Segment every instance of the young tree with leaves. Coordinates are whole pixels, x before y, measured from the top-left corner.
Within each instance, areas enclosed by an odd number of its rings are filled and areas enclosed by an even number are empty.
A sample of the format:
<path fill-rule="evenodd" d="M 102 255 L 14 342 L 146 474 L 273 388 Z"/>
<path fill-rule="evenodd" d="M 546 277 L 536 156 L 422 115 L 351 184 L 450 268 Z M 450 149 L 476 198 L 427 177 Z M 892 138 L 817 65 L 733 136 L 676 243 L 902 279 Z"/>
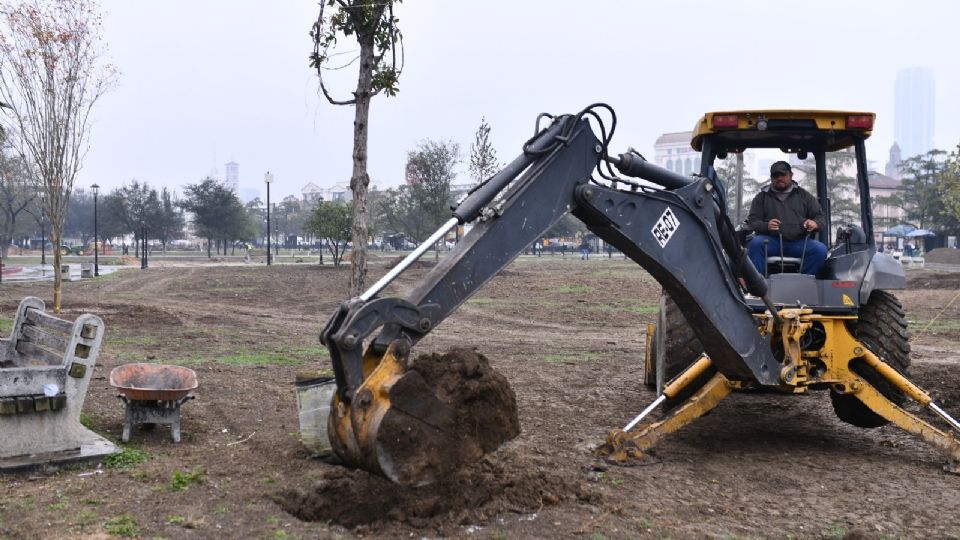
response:
<path fill-rule="evenodd" d="M 437 142 L 429 140 L 421 143 L 416 150 L 409 153 L 407 167 L 409 184 L 398 189 L 387 190 L 378 206 L 381 213 L 378 217 L 383 223 L 384 228 L 403 233 L 408 238 L 418 243 L 424 240 L 449 218 L 450 186 L 456 175 L 454 168 L 460 160 L 460 152 L 459 145 L 453 142 Z"/>
<path fill-rule="evenodd" d="M 854 170 L 856 159 L 854 152 L 847 150 L 826 153 L 826 170 L 828 194 L 830 205 L 831 222 L 836 226 L 842 223 L 859 223 L 861 214 L 859 192 L 856 178 L 849 175 L 848 171 Z M 816 172 L 815 165 L 812 161 L 795 167 L 804 172 L 809 184 L 805 187 L 814 194 L 816 190 L 815 185 Z"/>
<path fill-rule="evenodd" d="M 207 178 L 197 184 L 190 184 L 186 186 L 184 199 L 178 203 L 180 207 L 193 214 L 193 224 L 196 235 L 207 238 L 208 244 L 208 257 L 212 257 L 212 245 L 215 240 L 222 240 L 226 254 L 226 247 L 230 241 L 251 239 L 254 234 L 254 227 L 248 216 L 246 209 L 233 191 L 227 188 L 215 179 Z"/>
<path fill-rule="evenodd" d="M 315 47 L 310 57 L 310 66 L 317 70 L 321 91 L 329 102 L 335 105 L 352 105 L 355 109 L 353 157 L 353 169 L 351 179 L 354 206 L 352 232 L 354 248 L 350 282 L 351 294 L 358 295 L 363 291 L 367 271 L 366 258 L 366 246 L 369 234 L 367 192 L 369 184 L 367 169 L 367 149 L 370 99 L 381 92 L 393 97 L 398 91 L 398 82 L 403 63 L 402 36 L 397 25 L 398 20 L 393 14 L 394 6 L 401 0 L 321 0 L 319 15 L 310 32 Z M 324 80 L 324 70 L 340 69 L 358 60 L 358 80 L 352 99 L 342 100 L 335 99 L 328 90 Z M 341 65 L 332 66 L 331 61 L 336 56 L 335 47 L 338 37 L 354 37 L 360 47 L 359 56 L 348 60 Z"/>
<path fill-rule="evenodd" d="M 155 238 L 160 241 L 164 252 L 166 252 L 167 246 L 170 241 L 183 237 L 185 221 L 183 214 L 175 194 L 165 187 L 159 192 L 158 203 L 151 221 L 150 231 L 152 230 Z"/>
<path fill-rule="evenodd" d="M 475 135 L 475 139 L 470 148 L 470 163 L 469 168 L 471 176 L 475 182 L 479 183 L 485 181 L 496 173 L 500 168 L 496 155 L 496 152 L 489 139 L 491 129 L 484 116 L 482 118 L 481 123 Z"/>
<path fill-rule="evenodd" d="M 325 243 L 333 259 L 334 266 L 339 268 L 352 234 L 352 220 L 353 205 L 334 202 L 327 202 L 321 201 L 313 210 L 305 225 L 305 229 Z M 321 249 L 320 265 L 322 263 L 322 247 Z"/>
<path fill-rule="evenodd" d="M 90 130 L 90 112 L 95 104 L 114 83 L 117 71 L 103 62 L 102 30 L 97 6 L 92 0 L 10 0 L 0 4 L 0 100 L 8 106 L 0 116 L 3 130 L 10 136 L 45 196 L 43 200 L 44 211 L 50 223 L 52 240 L 55 246 L 61 242 L 64 222 L 75 179 L 87 150 Z M 58 314 L 61 309 L 62 275 L 58 270 L 54 275 L 53 311 Z M 57 269 L 61 262 L 59 250 L 54 251 L 54 264 Z"/>
<path fill-rule="evenodd" d="M 727 159 L 717 161 L 714 168 L 725 191 L 724 195 L 727 202 L 727 213 L 731 220 L 735 221 L 737 172 L 737 159 L 735 154 L 730 154 Z M 762 189 L 763 183 L 751 176 L 745 167 L 742 173 L 742 203 L 741 220 L 746 219 L 752 198 Z M 740 225 L 735 222 L 734 226 Z"/>
<path fill-rule="evenodd" d="M 944 207 L 944 203 L 939 190 L 940 179 L 946 169 L 946 151 L 935 149 L 923 155 L 914 156 L 902 161 L 900 167 L 902 178 L 902 184 L 905 189 L 899 194 L 901 205 L 905 212 L 907 220 L 917 228 L 931 228 L 935 226 L 938 215 L 942 213 Z"/>

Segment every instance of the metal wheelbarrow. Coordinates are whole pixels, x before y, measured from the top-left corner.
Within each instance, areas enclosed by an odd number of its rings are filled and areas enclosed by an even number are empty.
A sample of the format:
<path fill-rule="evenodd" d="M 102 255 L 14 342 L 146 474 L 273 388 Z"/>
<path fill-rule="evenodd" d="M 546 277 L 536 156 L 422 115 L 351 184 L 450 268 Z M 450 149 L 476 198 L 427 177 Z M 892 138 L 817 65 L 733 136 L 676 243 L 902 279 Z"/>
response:
<path fill-rule="evenodd" d="M 180 366 L 145 363 L 132 363 L 116 367 L 111 372 L 109 378 L 111 386 L 119 390 L 118 398 L 125 403 L 126 411 L 123 427 L 122 441 L 127 443 L 134 424 L 142 424 L 146 427 L 151 427 L 157 424 L 166 424 L 171 426 L 171 434 L 174 442 L 180 442 L 180 406 L 186 401 L 195 398 L 191 393 L 199 386 L 196 374 L 193 370 Z"/>

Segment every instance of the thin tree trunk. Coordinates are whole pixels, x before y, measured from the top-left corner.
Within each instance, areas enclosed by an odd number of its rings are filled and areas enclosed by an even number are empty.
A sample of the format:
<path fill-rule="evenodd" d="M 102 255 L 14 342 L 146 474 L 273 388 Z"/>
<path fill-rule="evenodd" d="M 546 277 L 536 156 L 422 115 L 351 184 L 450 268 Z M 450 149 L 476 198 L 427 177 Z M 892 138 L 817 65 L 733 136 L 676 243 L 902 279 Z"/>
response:
<path fill-rule="evenodd" d="M 373 35 L 367 40 L 361 40 L 360 65 L 356 95 L 354 133 L 353 168 L 351 180 L 351 187 L 353 194 L 354 211 L 352 231 L 353 250 L 351 262 L 351 278 L 350 283 L 351 295 L 356 296 L 363 292 L 367 271 L 366 257 L 367 253 L 366 247 L 368 227 L 368 211 L 367 196 L 369 181 L 367 170 L 368 124 L 372 85 L 372 72 L 374 65 L 374 48 Z"/>

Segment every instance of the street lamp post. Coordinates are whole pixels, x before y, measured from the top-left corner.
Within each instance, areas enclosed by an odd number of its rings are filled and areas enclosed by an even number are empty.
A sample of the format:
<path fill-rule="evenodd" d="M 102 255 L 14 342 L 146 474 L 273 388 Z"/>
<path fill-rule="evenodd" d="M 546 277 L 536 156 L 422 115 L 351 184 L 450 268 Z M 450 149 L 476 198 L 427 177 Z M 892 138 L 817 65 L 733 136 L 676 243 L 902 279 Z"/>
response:
<path fill-rule="evenodd" d="M 41 209 L 41 216 L 40 220 L 41 228 L 41 266 L 45 266 L 46 263 L 45 258 L 45 230 L 44 225 L 45 220 Z"/>
<path fill-rule="evenodd" d="M 94 276 L 99 278 L 98 252 L 99 250 L 98 241 L 98 193 L 99 187 L 97 184 L 93 184 L 91 188 L 93 192 L 94 202 Z"/>
<path fill-rule="evenodd" d="M 267 218 L 267 265 L 272 265 L 272 259 L 270 241 L 271 232 L 270 229 L 270 184 L 274 181 L 274 177 L 269 171 L 265 174 L 266 192 Z"/>

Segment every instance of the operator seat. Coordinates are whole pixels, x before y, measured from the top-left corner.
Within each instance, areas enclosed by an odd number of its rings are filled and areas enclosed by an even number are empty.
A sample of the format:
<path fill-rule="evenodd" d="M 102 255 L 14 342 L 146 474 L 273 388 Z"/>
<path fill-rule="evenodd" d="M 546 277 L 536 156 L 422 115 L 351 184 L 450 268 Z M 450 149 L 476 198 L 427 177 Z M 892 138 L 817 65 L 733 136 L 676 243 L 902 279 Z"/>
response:
<path fill-rule="evenodd" d="M 801 268 L 801 258 L 783 256 L 782 258 L 779 254 L 766 257 L 767 274 L 790 273 L 799 273 Z"/>

